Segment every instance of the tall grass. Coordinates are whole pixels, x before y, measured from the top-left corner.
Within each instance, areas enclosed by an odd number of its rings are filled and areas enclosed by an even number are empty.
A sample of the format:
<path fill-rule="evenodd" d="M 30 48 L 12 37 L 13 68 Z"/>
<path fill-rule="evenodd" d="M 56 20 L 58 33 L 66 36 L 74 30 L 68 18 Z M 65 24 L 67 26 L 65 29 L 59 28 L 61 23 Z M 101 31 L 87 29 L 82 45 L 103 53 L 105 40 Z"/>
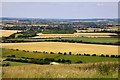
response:
<path fill-rule="evenodd" d="M 103 62 L 105 63 L 96 63 L 80 64 L 67 64 L 51 65 L 33 65 L 17 66 L 3 67 L 3 78 L 118 78 L 119 62 L 105 62 L 107 63 Z M 105 74 L 102 73 L 106 72 L 105 73 Z"/>

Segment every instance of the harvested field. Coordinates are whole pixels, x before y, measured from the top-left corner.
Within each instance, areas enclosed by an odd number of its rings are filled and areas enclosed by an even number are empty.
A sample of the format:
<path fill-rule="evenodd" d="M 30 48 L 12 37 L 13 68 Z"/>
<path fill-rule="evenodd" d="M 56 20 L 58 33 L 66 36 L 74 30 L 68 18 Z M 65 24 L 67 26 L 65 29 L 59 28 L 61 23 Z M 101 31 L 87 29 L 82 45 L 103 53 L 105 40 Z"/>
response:
<path fill-rule="evenodd" d="M 33 51 L 37 51 L 44 52 L 42 51 L 50 52 L 54 52 L 56 53 L 61 52 L 65 53 L 63 52 L 71 52 L 75 54 L 79 53 L 84 54 L 84 53 L 93 54 L 99 54 L 97 55 L 101 54 L 116 55 L 118 54 L 118 46 L 108 45 L 104 45 L 90 44 L 86 44 L 78 43 L 80 44 L 76 43 L 72 43 L 56 42 L 31 42 L 29 43 L 2 43 L 2 46 L 3 48 L 14 49 L 26 50 Z"/>
<path fill-rule="evenodd" d="M 15 33 L 19 30 L 0 30 L 0 37 L 7 37 L 14 33 Z"/>
<path fill-rule="evenodd" d="M 114 33 L 81 33 L 67 34 L 45 34 L 39 33 L 37 34 L 38 36 L 32 38 L 50 38 L 63 37 L 82 37 L 80 36 L 89 37 L 112 37 L 109 35 L 118 35 Z"/>

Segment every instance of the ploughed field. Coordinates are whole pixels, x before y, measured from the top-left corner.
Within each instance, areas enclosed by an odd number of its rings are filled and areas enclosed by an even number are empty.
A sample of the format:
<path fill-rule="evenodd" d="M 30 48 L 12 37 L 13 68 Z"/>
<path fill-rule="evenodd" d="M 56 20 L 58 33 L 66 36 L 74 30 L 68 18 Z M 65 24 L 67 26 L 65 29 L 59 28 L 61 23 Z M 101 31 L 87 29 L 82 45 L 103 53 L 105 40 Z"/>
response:
<path fill-rule="evenodd" d="M 106 45 L 90 44 L 76 43 L 72 43 L 56 42 L 30 42 L 28 43 L 2 43 L 2 48 L 14 49 L 25 50 L 31 51 L 35 51 L 44 52 L 42 51 L 48 52 L 52 52 L 56 53 L 60 52 L 64 53 L 65 52 L 67 53 L 72 52 L 72 54 L 78 54 L 76 53 L 85 54 L 83 53 L 90 54 L 96 54 L 98 55 L 103 54 L 114 55 L 118 55 L 118 46 L 110 45 Z"/>

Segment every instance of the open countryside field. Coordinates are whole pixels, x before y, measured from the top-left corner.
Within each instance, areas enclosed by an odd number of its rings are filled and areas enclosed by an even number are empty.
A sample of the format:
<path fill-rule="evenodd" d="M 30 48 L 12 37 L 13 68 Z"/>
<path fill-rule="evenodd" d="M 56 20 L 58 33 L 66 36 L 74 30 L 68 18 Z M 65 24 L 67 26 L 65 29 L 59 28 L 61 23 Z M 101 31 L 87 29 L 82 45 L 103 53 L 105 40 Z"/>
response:
<path fill-rule="evenodd" d="M 0 30 L 0 37 L 7 37 L 14 33 L 18 32 L 18 30 Z"/>
<path fill-rule="evenodd" d="M 4 48 L 13 49 L 26 50 L 33 51 L 37 51 L 44 52 L 42 51 L 51 52 L 57 53 L 60 52 L 64 52 L 62 53 L 66 52 L 69 53 L 67 52 L 72 52 L 74 54 L 80 53 L 81 54 L 87 53 L 88 54 L 96 54 L 101 55 L 99 54 L 104 54 L 113 55 L 111 54 L 116 55 L 118 55 L 118 46 L 108 45 L 104 45 L 90 44 L 86 44 L 78 43 L 80 44 L 76 43 L 72 43 L 56 42 L 31 42 L 27 43 L 2 43 L 2 47 Z"/>
<path fill-rule="evenodd" d="M 68 55 L 60 54 L 52 54 L 44 52 L 45 53 L 41 52 L 30 52 L 26 51 L 28 52 L 22 51 L 18 50 L 20 51 L 8 49 L 2 49 L 2 53 L 4 53 L 2 55 L 4 59 L 3 60 L 6 58 L 8 58 L 8 56 L 15 55 L 16 58 L 23 58 L 21 57 L 30 58 L 39 59 L 52 58 L 56 60 L 54 61 L 58 61 L 60 59 L 71 60 L 72 63 L 75 63 L 81 61 L 84 63 L 90 63 L 101 62 L 105 62 L 118 61 L 118 58 L 107 57 L 103 57 L 96 55 L 98 56 L 85 56 L 81 55 L 80 57 L 80 55 L 76 55 L 72 54 L 73 55 L 66 54 Z M 16 66 L 16 63 L 13 64 L 13 63 L 10 62 L 10 65 L 14 64 L 13 65 L 15 64 Z"/>
<path fill-rule="evenodd" d="M 117 69 L 118 71 L 117 65 L 120 63 L 116 62 L 110 62 L 106 63 L 108 62 L 104 63 L 100 63 L 90 64 L 92 63 L 88 64 L 67 64 L 51 65 L 35 65 L 33 64 L 29 65 L 17 66 L 13 66 L 3 67 L 3 73 L 2 77 L 5 78 L 118 78 L 118 74 Z M 106 64 L 107 66 L 106 65 L 105 67 L 107 72 L 102 73 L 104 74 L 100 73 L 103 72 L 98 70 L 102 68 L 98 67 L 100 68 L 96 67 L 102 64 L 104 66 Z M 105 74 L 110 73 L 107 75 Z M 110 65 L 112 66 L 108 67 Z M 115 69 L 112 68 L 114 67 Z"/>
<path fill-rule="evenodd" d="M 80 36 L 89 37 L 112 37 L 109 35 L 118 35 L 115 33 L 81 33 L 67 34 L 45 34 L 39 33 L 37 34 L 38 36 L 32 38 L 50 38 L 63 37 L 82 37 Z"/>

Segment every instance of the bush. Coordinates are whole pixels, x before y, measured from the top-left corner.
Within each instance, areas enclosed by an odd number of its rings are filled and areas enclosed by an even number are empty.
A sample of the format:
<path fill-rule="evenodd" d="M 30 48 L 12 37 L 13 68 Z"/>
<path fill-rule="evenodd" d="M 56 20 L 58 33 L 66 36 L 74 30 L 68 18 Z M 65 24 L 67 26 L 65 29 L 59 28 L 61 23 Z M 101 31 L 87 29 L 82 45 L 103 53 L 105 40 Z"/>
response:
<path fill-rule="evenodd" d="M 58 54 L 63 54 L 60 52 L 58 52 Z"/>
<path fill-rule="evenodd" d="M 120 55 L 116 56 L 119 58 L 120 58 Z"/>
<path fill-rule="evenodd" d="M 54 58 L 45 58 L 44 61 L 53 61 L 51 62 L 55 61 Z"/>
<path fill-rule="evenodd" d="M 61 62 L 61 58 L 60 60 L 59 58 L 57 62 Z"/>
<path fill-rule="evenodd" d="M 115 55 L 111 55 L 112 59 L 113 58 L 117 57 Z"/>
<path fill-rule="evenodd" d="M 50 54 L 55 54 L 52 52 L 50 52 Z"/>
<path fill-rule="evenodd" d="M 75 63 L 84 63 L 82 61 L 78 61 Z"/>
<path fill-rule="evenodd" d="M 110 71 L 110 66 L 106 64 L 100 64 L 97 66 L 97 70 L 100 74 L 104 75 L 108 75 Z"/>
<path fill-rule="evenodd" d="M 102 53 L 101 56 L 101 57 L 105 57 Z"/>
<path fill-rule="evenodd" d="M 17 57 L 15 55 L 11 55 L 11 57 Z"/>
<path fill-rule="evenodd" d="M 8 62 L 4 64 L 1 65 L 4 66 L 10 66 L 10 63 Z"/>
<path fill-rule="evenodd" d="M 22 57 L 20 58 L 24 58 L 26 57 Z"/>
<path fill-rule="evenodd" d="M 63 58 L 61 62 L 64 63 L 65 63 L 65 60 Z"/>
<path fill-rule="evenodd" d="M 96 54 L 92 54 L 92 56 L 96 56 Z"/>
<path fill-rule="evenodd" d="M 71 60 L 66 60 L 64 61 L 71 64 Z"/>
<path fill-rule="evenodd" d="M 86 54 L 86 56 L 90 56 L 90 54 Z"/>
<path fill-rule="evenodd" d="M 109 57 L 109 55 L 106 55 L 106 57 Z"/>
<path fill-rule="evenodd" d="M 69 52 L 69 55 L 73 54 L 71 53 L 73 52 Z"/>
<path fill-rule="evenodd" d="M 16 49 L 16 51 L 19 51 L 19 49 Z"/>
<path fill-rule="evenodd" d="M 68 53 L 64 52 L 64 56 L 65 55 Z"/>

